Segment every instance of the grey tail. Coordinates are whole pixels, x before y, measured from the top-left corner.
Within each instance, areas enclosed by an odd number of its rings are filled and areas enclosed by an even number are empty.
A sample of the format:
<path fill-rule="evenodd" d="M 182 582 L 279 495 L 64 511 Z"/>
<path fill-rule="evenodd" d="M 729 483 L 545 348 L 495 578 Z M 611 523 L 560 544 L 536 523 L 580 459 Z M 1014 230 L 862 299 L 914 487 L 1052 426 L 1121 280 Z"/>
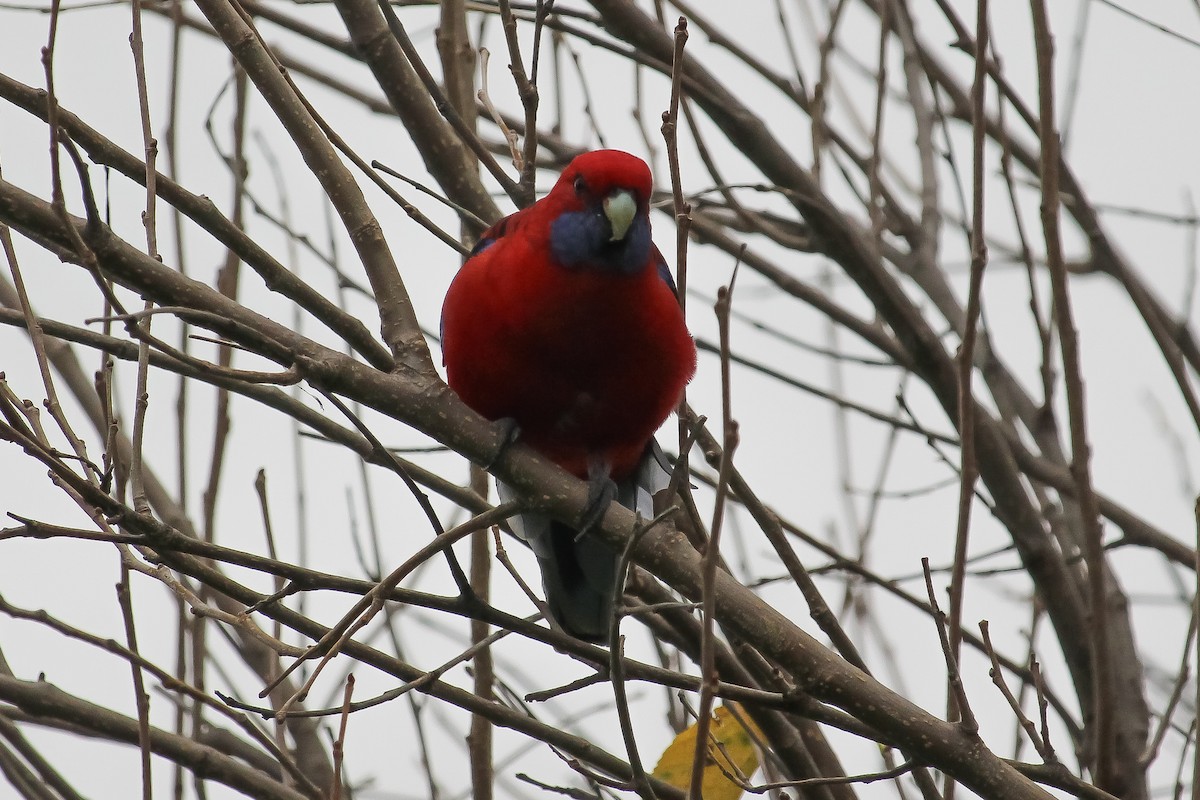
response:
<path fill-rule="evenodd" d="M 590 531 L 581 534 L 569 526 L 541 514 L 528 513 L 510 520 L 514 533 L 531 547 L 538 559 L 549 613 L 565 632 L 583 641 L 603 643 L 608 640 L 615 596 L 619 555 Z M 669 463 L 657 443 L 651 440 L 639 470 L 617 485 L 617 501 L 647 519 L 653 516 L 653 494 L 666 487 L 670 476 Z M 501 501 L 515 499 L 515 492 L 501 482 L 497 482 Z"/>
<path fill-rule="evenodd" d="M 580 534 L 565 524 L 550 519 L 547 535 L 549 542 L 549 556 L 538 555 L 549 612 L 566 633 L 584 641 L 600 643 L 608 640 L 615 593 L 619 555 L 591 533 Z"/>

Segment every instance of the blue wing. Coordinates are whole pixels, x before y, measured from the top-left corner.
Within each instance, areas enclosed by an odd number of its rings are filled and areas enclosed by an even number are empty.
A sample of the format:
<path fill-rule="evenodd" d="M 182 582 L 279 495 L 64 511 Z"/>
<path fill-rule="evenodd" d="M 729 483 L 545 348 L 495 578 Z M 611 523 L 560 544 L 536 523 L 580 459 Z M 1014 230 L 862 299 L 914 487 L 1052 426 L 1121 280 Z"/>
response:
<path fill-rule="evenodd" d="M 668 265 L 660 250 L 655 246 L 652 254 L 655 260 L 659 275 L 669 287 L 674 295 L 678 296 L 678 289 L 669 266 Z"/>

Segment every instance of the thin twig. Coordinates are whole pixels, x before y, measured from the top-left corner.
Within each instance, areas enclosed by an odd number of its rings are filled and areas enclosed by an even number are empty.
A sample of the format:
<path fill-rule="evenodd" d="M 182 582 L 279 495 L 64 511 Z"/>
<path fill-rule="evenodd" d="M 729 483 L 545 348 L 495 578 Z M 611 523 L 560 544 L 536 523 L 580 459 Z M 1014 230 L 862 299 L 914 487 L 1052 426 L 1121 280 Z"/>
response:
<path fill-rule="evenodd" d="M 687 252 L 688 232 L 691 224 L 690 205 L 684 201 L 678 146 L 678 124 L 684 69 L 684 53 L 688 36 L 687 19 L 681 16 L 675 28 L 671 75 L 671 92 L 668 110 L 662 113 L 661 133 L 665 141 L 673 203 L 673 214 L 676 224 L 676 283 L 680 307 L 686 322 L 688 287 L 687 264 Z M 686 463 L 689 448 L 685 446 L 690 434 L 684 416 L 687 400 L 685 387 L 678 408 L 678 437 L 680 458 Z M 681 491 L 689 492 L 686 483 Z"/>
<path fill-rule="evenodd" d="M 510 59 L 509 68 L 524 110 L 525 132 L 523 147 L 514 163 L 519 173 L 519 195 L 514 199 L 519 207 L 525 207 L 532 204 L 535 198 L 535 188 L 537 141 L 537 130 L 536 125 L 539 97 L 536 82 L 536 56 L 533 65 L 533 81 L 526 72 L 517 35 L 517 24 L 509 0 L 499 0 L 498 7 Z M 535 27 L 535 55 L 538 48 L 537 39 L 541 30 L 542 3 L 538 2 L 539 19 Z"/>
<path fill-rule="evenodd" d="M 141 760 L 142 796 L 145 800 L 152 800 L 153 794 L 151 767 L 151 755 L 149 710 L 149 696 L 146 692 L 137 639 L 130 581 L 130 570 L 126 560 L 135 558 L 125 547 L 121 549 L 121 579 L 116 587 L 117 595 L 126 635 L 128 650 L 135 657 L 130 659 L 138 721 L 138 742 Z"/>
<path fill-rule="evenodd" d="M 1200 621 L 1200 497 L 1198 497 L 1194 509 L 1196 528 L 1197 556 L 1195 570 L 1195 580 L 1193 596 L 1193 607 L 1192 612 L 1194 621 Z M 1200 747 L 1193 743 L 1192 800 L 1200 799 Z M 1195 709 L 1200 709 L 1200 678 L 1195 683 L 1195 695 L 1193 699 Z M 1193 719 L 1193 732 L 1200 737 L 1200 719 Z M 1200 647 L 1197 647 L 1197 664 L 1196 675 L 1200 677 Z"/>
<path fill-rule="evenodd" d="M 1101 789 L 1114 790 L 1139 777 L 1123 774 L 1128 765 L 1117 762 L 1114 669 L 1109 642 L 1106 575 L 1108 567 L 1105 559 L 1097 500 L 1092 484 L 1084 383 L 1081 368 L 1079 343 L 1071 306 L 1059 227 L 1059 138 L 1056 130 L 1053 76 L 1053 44 L 1044 0 L 1031 0 L 1038 78 L 1042 192 L 1041 214 L 1052 290 L 1054 314 L 1057 321 L 1067 399 L 1072 457 L 1071 470 L 1077 489 L 1076 498 L 1080 509 L 1088 583 L 1090 616 L 1088 620 L 1093 688 L 1092 708 L 1095 715 L 1095 753 L 1096 783 Z"/>
<path fill-rule="evenodd" d="M 978 0 L 976 8 L 977 40 L 974 77 L 971 96 L 972 108 L 972 190 L 971 267 L 963 334 L 957 358 L 959 432 L 960 436 L 960 483 L 954 557 L 950 586 L 949 635 L 950 647 L 956 661 L 960 658 L 962 634 L 962 612 L 965 590 L 965 574 L 972 504 L 979 471 L 976 454 L 975 427 L 975 403 L 972 387 L 975 347 L 980 310 L 983 275 L 987 262 L 987 246 L 984 235 L 984 169 L 986 69 L 989 33 L 987 0 Z M 954 693 L 947 687 L 950 700 L 949 719 L 955 720 Z M 953 797 L 953 785 L 948 779 L 946 789 L 947 800 Z"/>
<path fill-rule="evenodd" d="M 156 173 L 157 143 L 152 131 L 145 67 L 142 27 L 142 0 L 132 0 L 132 30 L 130 42 L 135 70 L 145 162 L 146 186 L 146 205 L 142 220 L 146 231 L 147 253 L 151 258 L 159 259 L 156 216 L 157 200 Z M 142 446 L 149 395 L 147 389 L 149 344 L 144 341 L 140 343 L 135 395 L 135 408 L 132 439 L 133 443 L 129 477 L 134 507 L 141 513 L 147 513 L 150 507 L 146 494 L 142 461 Z M 146 298 L 145 309 L 153 307 L 153 301 Z"/>
<path fill-rule="evenodd" d="M 1017 719 L 1019 726 L 1026 734 L 1038 753 L 1047 763 L 1051 763 L 1047 756 L 1045 743 L 1038 734 L 1036 726 L 1025 715 L 1017 698 L 1013 695 L 1006 682 L 990 637 L 989 623 L 985 620 L 979 623 L 980 630 L 984 641 L 986 651 L 992 663 L 989 673 L 994 683 L 1004 696 Z"/>
<path fill-rule="evenodd" d="M 346 676 L 342 708 L 339 725 L 338 734 L 332 746 L 333 762 L 333 776 L 330 791 L 331 800 L 341 800 L 343 783 L 342 778 L 342 767 L 344 755 L 344 749 L 350 713 L 350 709 L 355 682 L 353 673 Z"/>
<path fill-rule="evenodd" d="M 713 710 L 714 691 L 718 676 L 715 660 L 715 610 L 716 580 L 720 558 L 720 541 L 725 515 L 726 500 L 729 496 L 733 457 L 739 443 L 739 427 L 732 414 L 732 387 L 730 358 L 730 310 L 739 262 L 735 266 L 728 286 L 720 288 L 714 310 L 718 321 L 721 356 L 721 383 L 723 438 L 713 516 L 702 564 L 702 621 L 700 670 L 701 688 L 698 704 L 696 731 L 697 741 L 689 787 L 689 800 L 700 800 L 705 766 L 708 762 L 709 732 Z"/>
<path fill-rule="evenodd" d="M 978 736 L 978 724 L 971 710 L 958 667 L 958 661 L 950 647 L 945 615 L 937 601 L 937 596 L 933 583 L 928 558 L 924 556 L 921 560 L 924 574 L 928 600 L 937 629 L 945 660 L 949 686 L 959 710 L 959 728 L 971 736 Z"/>

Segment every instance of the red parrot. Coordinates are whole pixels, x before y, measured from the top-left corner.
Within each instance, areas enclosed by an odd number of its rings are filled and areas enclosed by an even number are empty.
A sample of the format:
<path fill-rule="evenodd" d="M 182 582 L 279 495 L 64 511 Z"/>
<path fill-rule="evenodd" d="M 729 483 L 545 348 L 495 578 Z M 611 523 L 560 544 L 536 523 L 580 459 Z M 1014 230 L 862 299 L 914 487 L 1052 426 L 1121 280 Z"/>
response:
<path fill-rule="evenodd" d="M 448 382 L 465 403 L 487 419 L 512 421 L 521 440 L 577 477 L 589 481 L 590 494 L 598 504 L 613 499 L 650 517 L 652 493 L 664 487 L 667 474 L 653 435 L 677 403 L 696 366 L 696 348 L 685 324 L 667 264 L 651 239 L 649 208 L 652 180 L 648 166 L 638 157 L 618 150 L 598 150 L 574 158 L 545 198 L 497 222 L 485 233 L 447 291 L 442 314 L 442 347 Z M 607 639 L 616 579 L 617 555 L 586 529 L 582 533 L 540 514 L 524 514 L 512 527 L 537 554 L 552 622 L 581 640 Z"/>

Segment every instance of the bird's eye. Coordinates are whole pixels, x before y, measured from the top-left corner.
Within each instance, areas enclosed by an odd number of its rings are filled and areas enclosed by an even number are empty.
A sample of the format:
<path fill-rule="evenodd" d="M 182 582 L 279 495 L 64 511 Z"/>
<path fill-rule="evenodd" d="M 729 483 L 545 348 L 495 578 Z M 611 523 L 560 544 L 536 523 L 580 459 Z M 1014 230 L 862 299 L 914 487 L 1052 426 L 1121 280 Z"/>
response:
<path fill-rule="evenodd" d="M 574 179 L 573 187 L 577 195 L 583 194 L 587 189 L 587 185 L 585 180 L 581 174 Z"/>

